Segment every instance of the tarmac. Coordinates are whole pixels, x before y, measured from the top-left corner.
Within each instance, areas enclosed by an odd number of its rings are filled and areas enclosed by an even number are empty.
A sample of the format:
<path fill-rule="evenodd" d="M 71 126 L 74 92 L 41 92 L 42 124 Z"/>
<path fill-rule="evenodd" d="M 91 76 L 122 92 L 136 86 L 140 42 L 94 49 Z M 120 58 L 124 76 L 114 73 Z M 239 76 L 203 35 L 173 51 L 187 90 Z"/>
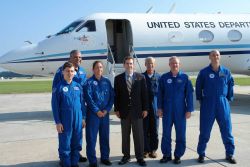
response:
<path fill-rule="evenodd" d="M 51 97 L 51 93 L 43 93 L 39 94 L 16 94 L 0 95 L 0 167 L 58 167 L 58 153 L 57 151 L 58 143 L 57 135 L 51 111 L 50 103 Z M 233 133 L 235 140 L 236 149 L 235 156 L 237 163 L 236 165 L 232 165 L 225 161 L 225 152 L 217 123 L 215 123 L 212 131 L 210 140 L 207 147 L 206 154 L 205 163 L 200 165 L 197 161 L 197 154 L 196 149 L 198 141 L 199 129 L 199 106 L 196 102 L 196 109 L 192 116 L 188 121 L 187 126 L 187 148 L 185 154 L 181 159 L 181 164 L 176 165 L 171 162 L 164 164 L 160 164 L 159 160 L 162 156 L 160 148 L 161 141 L 157 152 L 158 157 L 155 159 L 146 158 L 147 166 L 157 167 L 170 166 L 191 166 L 200 167 L 238 166 L 245 167 L 250 166 L 250 129 L 250 86 L 235 86 L 235 100 L 231 103 L 232 115 Z M 110 146 L 111 150 L 110 157 L 114 167 L 119 166 L 118 163 L 122 156 L 121 149 L 121 133 L 120 120 L 115 115 L 111 115 L 110 120 Z M 138 166 L 134 157 L 133 141 L 131 135 L 131 149 L 132 161 L 123 167 L 134 166 Z M 175 143 L 175 132 L 173 128 L 172 134 L 173 138 L 172 149 L 174 149 Z M 85 150 L 86 144 L 84 139 L 82 155 L 86 155 Z M 80 167 L 84 167 L 88 166 L 88 162 L 84 163 L 79 163 Z M 97 143 L 96 151 L 97 153 L 97 157 L 99 157 L 99 144 Z M 162 129 L 160 123 L 159 136 L 161 140 Z M 99 164 L 101 166 L 105 165 Z"/>

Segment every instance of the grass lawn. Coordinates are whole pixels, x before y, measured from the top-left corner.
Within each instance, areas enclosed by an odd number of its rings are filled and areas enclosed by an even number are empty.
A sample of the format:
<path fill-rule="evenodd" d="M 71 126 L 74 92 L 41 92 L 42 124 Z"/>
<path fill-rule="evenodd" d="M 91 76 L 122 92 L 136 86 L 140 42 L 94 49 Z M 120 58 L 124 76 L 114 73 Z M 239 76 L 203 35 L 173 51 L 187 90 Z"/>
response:
<path fill-rule="evenodd" d="M 239 78 L 241 77 L 237 78 L 239 77 L 235 78 L 234 77 L 235 85 L 244 86 L 250 86 L 250 77 L 245 77 Z M 195 86 L 196 78 L 191 78 L 191 79 L 193 86 Z"/>
<path fill-rule="evenodd" d="M 3 81 L 5 82 L 0 82 L 0 94 L 11 94 L 20 93 L 18 94 L 25 93 L 36 93 L 51 92 L 52 82 L 53 81 Z"/>
<path fill-rule="evenodd" d="M 13 94 L 32 93 L 40 93 L 51 92 L 52 82 L 52 80 L 48 80 L 36 81 L 38 80 L 33 81 L 29 81 L 25 80 L 26 81 L 6 81 L 0 82 L 0 94 Z M 234 78 L 235 80 L 235 85 L 246 86 L 250 86 L 250 77 L 241 77 L 243 78 L 237 77 L 239 78 Z M 195 85 L 196 77 L 191 79 L 192 81 L 194 87 Z"/>

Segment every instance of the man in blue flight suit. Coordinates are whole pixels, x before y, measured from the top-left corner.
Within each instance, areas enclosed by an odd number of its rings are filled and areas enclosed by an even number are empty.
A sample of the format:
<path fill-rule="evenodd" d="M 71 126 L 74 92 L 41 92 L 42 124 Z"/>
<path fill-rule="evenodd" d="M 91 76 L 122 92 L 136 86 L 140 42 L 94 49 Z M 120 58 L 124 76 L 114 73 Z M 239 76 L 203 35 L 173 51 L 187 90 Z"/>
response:
<path fill-rule="evenodd" d="M 145 59 L 145 61 L 146 71 L 142 74 L 145 76 L 147 87 L 148 96 L 149 108 L 147 118 L 146 116 L 143 120 L 144 132 L 144 158 L 150 157 L 151 158 L 155 158 L 157 157 L 156 150 L 158 149 L 158 145 L 159 141 L 158 137 L 159 121 L 159 117 L 157 113 L 157 102 L 158 88 L 160 76 L 161 75 L 156 72 L 155 71 L 155 60 L 153 57 L 149 57 Z"/>
<path fill-rule="evenodd" d="M 80 150 L 81 152 L 82 146 L 82 129 L 85 125 L 85 116 L 86 114 L 84 101 L 82 93 L 82 86 L 73 80 L 75 70 L 72 63 L 66 62 L 63 66 L 63 73 L 64 79 L 59 83 L 57 85 L 53 90 L 52 95 L 52 109 L 57 131 L 58 132 L 59 146 L 58 153 L 59 151 L 60 165 L 63 167 L 78 167 L 79 155 Z"/>
<path fill-rule="evenodd" d="M 101 163 L 108 166 L 112 165 L 109 159 L 110 150 L 109 143 L 109 113 L 112 108 L 114 101 L 114 91 L 110 81 L 102 76 L 103 70 L 103 65 L 101 61 L 95 61 L 93 64 L 93 69 L 94 75 L 86 81 L 86 86 L 84 87 L 84 91 L 86 95 L 87 108 L 86 131 L 87 151 L 87 155 L 89 162 L 89 167 L 97 167 L 97 161 L 95 148 L 96 144 L 98 131 L 100 136 L 99 140 L 100 144 L 101 159 Z"/>
<path fill-rule="evenodd" d="M 232 134 L 232 126 L 230 112 L 230 108 L 229 101 L 233 101 L 233 91 L 234 81 L 229 70 L 221 65 L 220 64 L 220 53 L 217 49 L 209 53 L 209 58 L 211 62 L 209 66 L 201 70 L 197 78 L 196 85 L 196 97 L 200 104 L 200 130 L 199 141 L 197 151 L 199 155 L 198 162 L 204 163 L 205 151 L 207 143 L 209 140 L 212 127 L 215 120 L 215 118 L 219 126 L 222 138 L 226 151 L 226 160 L 235 165 L 236 161 L 233 157 L 235 148 L 233 135 Z"/>
<path fill-rule="evenodd" d="M 176 145 L 174 155 L 175 158 L 173 163 L 177 164 L 182 163 L 180 159 L 184 154 L 186 147 L 186 119 L 191 118 L 191 113 L 194 109 L 193 104 L 193 87 L 191 82 L 188 76 L 179 70 L 180 64 L 180 60 L 175 55 L 169 59 L 170 72 L 166 73 L 162 75 L 159 82 L 158 101 L 158 113 L 161 118 L 162 116 L 163 130 L 161 148 L 164 157 L 160 161 L 160 163 L 166 163 L 172 159 L 171 146 L 171 133 L 173 124 L 174 124 L 176 133 Z"/>
<path fill-rule="evenodd" d="M 70 53 L 69 63 L 70 61 L 73 65 L 75 70 L 74 72 L 74 76 L 73 80 L 78 83 L 82 86 L 83 86 L 86 80 L 87 79 L 85 70 L 81 67 L 80 66 L 80 65 L 82 62 L 81 54 L 80 51 L 76 50 L 72 50 Z M 56 87 L 58 83 L 60 83 L 63 79 L 63 66 L 61 66 L 57 71 L 54 77 L 52 85 L 52 89 Z M 87 158 L 83 156 L 79 153 L 80 155 L 79 162 L 86 162 L 87 160 Z"/>
<path fill-rule="evenodd" d="M 75 69 L 74 76 L 73 80 L 78 83 L 82 86 L 83 86 L 86 80 L 87 79 L 85 70 L 81 67 L 80 66 L 81 62 L 82 64 L 81 52 L 77 50 L 72 50 L 70 53 L 69 63 L 70 61 L 73 65 Z M 52 85 L 52 88 L 56 87 L 56 86 L 59 82 L 63 80 L 63 66 L 61 66 L 57 71 L 54 77 Z"/>

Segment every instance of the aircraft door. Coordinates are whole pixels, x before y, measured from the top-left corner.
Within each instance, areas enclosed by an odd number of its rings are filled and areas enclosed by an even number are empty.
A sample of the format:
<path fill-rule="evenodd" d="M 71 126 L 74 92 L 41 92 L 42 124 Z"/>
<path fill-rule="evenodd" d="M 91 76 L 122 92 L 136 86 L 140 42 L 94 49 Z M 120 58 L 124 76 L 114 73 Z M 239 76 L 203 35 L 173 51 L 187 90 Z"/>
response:
<path fill-rule="evenodd" d="M 41 74 L 43 75 L 47 75 L 45 76 L 50 75 L 54 75 L 56 70 L 54 66 L 56 66 L 58 65 L 54 63 L 56 62 L 49 62 L 47 58 L 45 58 L 44 61 L 41 62 L 41 68 L 40 66 Z M 42 55 L 45 56 L 47 55 Z"/>
<path fill-rule="evenodd" d="M 41 75 L 46 75 L 44 76 L 51 75 L 53 73 L 50 69 L 50 65 L 49 65 L 47 57 L 45 52 L 40 50 L 36 52 L 35 51 L 35 55 L 38 57 L 40 57 L 39 65 L 37 66 L 34 64 L 36 67 L 33 68 L 38 70 L 36 71 L 37 70 L 33 71 L 36 73 L 34 74 Z"/>
<path fill-rule="evenodd" d="M 133 42 L 132 31 L 130 22 L 127 20 L 114 20 L 110 19 L 106 21 L 107 36 L 108 42 L 109 45 L 113 54 L 114 58 L 116 64 L 122 64 L 124 57 L 130 55 L 130 49 L 133 44 Z"/>

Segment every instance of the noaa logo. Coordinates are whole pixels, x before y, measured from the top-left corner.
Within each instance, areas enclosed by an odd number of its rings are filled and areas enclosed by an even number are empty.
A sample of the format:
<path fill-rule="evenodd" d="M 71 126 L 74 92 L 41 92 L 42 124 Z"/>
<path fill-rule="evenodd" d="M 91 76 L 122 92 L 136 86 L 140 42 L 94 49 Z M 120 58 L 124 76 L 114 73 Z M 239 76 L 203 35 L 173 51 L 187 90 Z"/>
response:
<path fill-rule="evenodd" d="M 209 76 L 210 78 L 214 78 L 216 76 L 214 74 L 210 74 Z"/>
<path fill-rule="evenodd" d="M 94 86 L 95 85 L 98 85 L 97 81 L 93 81 Z"/>
<path fill-rule="evenodd" d="M 68 92 L 68 88 L 67 87 L 63 87 L 63 91 L 66 92 Z"/>
<path fill-rule="evenodd" d="M 81 70 L 79 73 L 80 74 L 82 74 L 80 75 L 84 74 Z"/>
<path fill-rule="evenodd" d="M 169 83 L 172 83 L 172 79 L 168 79 L 167 82 L 167 83 L 171 84 Z"/>

